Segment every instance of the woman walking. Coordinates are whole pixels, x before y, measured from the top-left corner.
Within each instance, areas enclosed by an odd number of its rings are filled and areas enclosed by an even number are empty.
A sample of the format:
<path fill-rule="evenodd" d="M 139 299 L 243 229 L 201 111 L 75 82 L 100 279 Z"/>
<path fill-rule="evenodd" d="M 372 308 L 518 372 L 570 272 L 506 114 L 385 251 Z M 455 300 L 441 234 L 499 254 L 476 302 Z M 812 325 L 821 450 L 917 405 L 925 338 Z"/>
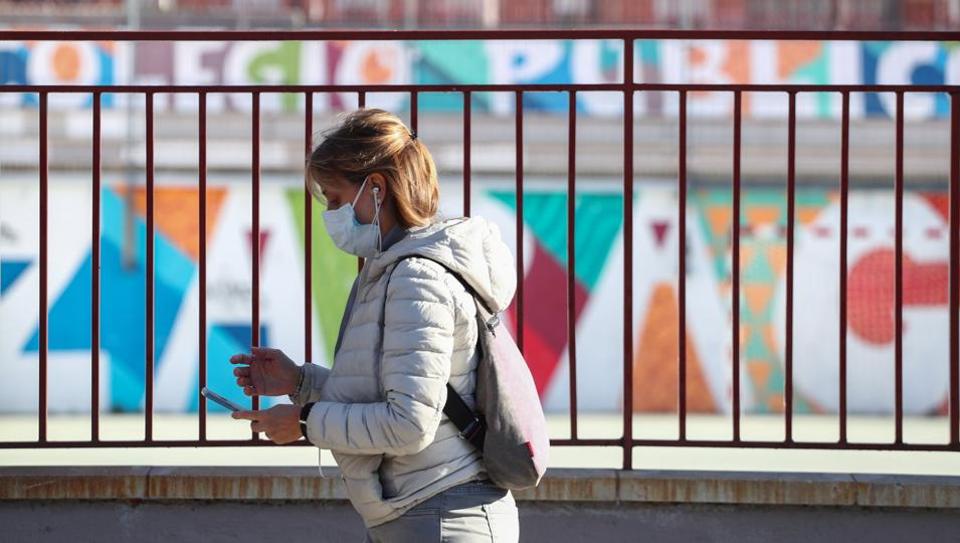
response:
<path fill-rule="evenodd" d="M 314 149 L 307 165 L 310 193 L 328 206 L 322 218 L 336 247 L 366 260 L 351 290 L 340 327 L 332 370 L 316 364 L 297 365 L 277 349 L 253 348 L 251 353 L 232 356 L 238 383 L 247 395 L 289 395 L 294 405 L 277 405 L 267 410 L 234 412 L 234 418 L 250 419 L 252 428 L 278 443 L 287 443 L 304 437 L 320 449 L 330 449 L 339 465 L 349 498 L 367 526 L 366 542 L 458 542 L 519 541 L 518 512 L 511 492 L 489 482 L 482 457 L 444 413 L 448 382 L 472 409 L 475 405 L 478 327 L 475 317 L 477 301 L 452 272 L 456 273 L 488 307 L 500 312 L 509 305 L 516 287 L 516 268 L 496 226 L 480 218 L 439 219 L 438 214 L 439 190 L 435 164 L 425 145 L 394 115 L 379 109 L 363 109 L 346 116 Z"/>

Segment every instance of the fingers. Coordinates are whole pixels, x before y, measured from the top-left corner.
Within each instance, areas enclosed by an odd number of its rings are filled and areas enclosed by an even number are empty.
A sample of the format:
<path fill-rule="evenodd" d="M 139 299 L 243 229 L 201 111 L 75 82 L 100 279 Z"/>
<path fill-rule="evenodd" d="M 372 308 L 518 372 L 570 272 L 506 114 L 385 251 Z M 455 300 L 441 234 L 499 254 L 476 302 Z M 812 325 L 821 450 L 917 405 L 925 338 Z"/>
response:
<path fill-rule="evenodd" d="M 231 412 L 231 417 L 235 419 L 241 419 L 255 421 L 260 420 L 263 416 L 261 410 L 242 410 L 238 411 Z"/>
<path fill-rule="evenodd" d="M 251 375 L 250 367 L 240 367 L 234 368 L 233 373 L 237 377 L 236 381 L 237 385 L 243 389 L 245 394 L 249 396 L 252 395 L 255 387 Z"/>
<path fill-rule="evenodd" d="M 248 379 L 237 379 L 237 385 L 242 389 L 243 393 L 247 396 L 252 396 L 257 394 L 255 385 Z"/>
<path fill-rule="evenodd" d="M 233 364 L 244 364 L 249 365 L 253 361 L 253 357 L 244 353 L 239 353 L 230 357 L 229 361 Z"/>

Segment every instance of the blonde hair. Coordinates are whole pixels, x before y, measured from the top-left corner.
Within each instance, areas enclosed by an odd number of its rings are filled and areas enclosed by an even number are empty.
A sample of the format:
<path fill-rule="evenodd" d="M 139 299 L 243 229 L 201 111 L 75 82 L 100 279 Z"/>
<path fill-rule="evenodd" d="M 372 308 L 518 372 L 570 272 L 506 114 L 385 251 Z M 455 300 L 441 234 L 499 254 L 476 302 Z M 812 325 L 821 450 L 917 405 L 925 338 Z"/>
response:
<path fill-rule="evenodd" d="M 438 209 L 439 199 L 438 180 L 434 161 L 426 146 L 411 132 L 397 116 L 383 109 L 360 109 L 344 116 L 337 126 L 325 133 L 322 140 L 312 152 L 307 164 L 308 190 L 321 202 L 325 202 L 319 187 L 333 178 L 342 178 L 353 184 L 360 184 L 369 174 L 378 173 L 383 175 L 395 203 L 399 221 L 403 227 L 422 226 L 433 222 Z"/>

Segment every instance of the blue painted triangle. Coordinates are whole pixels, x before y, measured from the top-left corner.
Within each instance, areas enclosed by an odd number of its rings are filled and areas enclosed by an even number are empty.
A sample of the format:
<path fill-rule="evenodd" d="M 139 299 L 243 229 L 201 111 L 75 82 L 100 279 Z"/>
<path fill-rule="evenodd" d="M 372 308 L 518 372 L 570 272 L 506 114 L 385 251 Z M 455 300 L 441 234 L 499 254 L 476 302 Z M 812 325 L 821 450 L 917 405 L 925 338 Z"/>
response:
<path fill-rule="evenodd" d="M 22 274 L 26 269 L 30 266 L 31 262 L 27 260 L 22 261 L 18 260 L 0 262 L 0 296 L 2 296 L 7 290 Z"/>

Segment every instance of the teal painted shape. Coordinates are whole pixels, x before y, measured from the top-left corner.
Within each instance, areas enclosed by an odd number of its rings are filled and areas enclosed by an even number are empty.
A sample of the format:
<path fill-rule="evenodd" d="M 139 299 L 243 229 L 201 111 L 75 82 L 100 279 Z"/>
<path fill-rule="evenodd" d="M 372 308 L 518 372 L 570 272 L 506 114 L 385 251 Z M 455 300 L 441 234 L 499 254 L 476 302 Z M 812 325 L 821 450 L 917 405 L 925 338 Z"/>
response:
<path fill-rule="evenodd" d="M 777 243 L 747 241 L 742 243 L 743 246 L 750 246 L 754 251 L 754 257 L 748 266 L 742 270 L 742 278 L 747 281 L 753 283 L 763 282 L 761 283 L 775 284 L 776 276 L 767 256 L 768 248 Z"/>
<path fill-rule="evenodd" d="M 575 274 L 578 280 L 590 290 L 596 285 L 622 226 L 623 214 L 623 199 L 620 195 L 601 193 L 586 194 L 580 193 L 575 198 L 575 234 L 574 245 L 576 253 Z M 524 222 L 547 251 L 565 270 L 567 259 L 567 194 L 562 192 L 544 192 L 538 193 L 524 192 Z M 516 212 L 516 193 L 512 191 L 489 191 L 489 196 Z"/>
<path fill-rule="evenodd" d="M 18 260 L 8 260 L 0 262 L 0 296 L 2 296 L 16 281 L 29 266 L 31 262 L 27 260 L 22 261 Z"/>
<path fill-rule="evenodd" d="M 251 405 L 251 399 L 243 394 L 241 389 L 237 386 L 232 372 L 234 367 L 229 361 L 230 356 L 241 352 L 248 353 L 251 342 L 250 323 L 218 323 L 210 326 L 208 330 L 207 355 L 207 386 L 213 391 L 242 406 Z M 199 375 L 194 375 L 192 382 L 193 393 L 187 407 L 192 412 L 198 411 L 200 398 L 199 391 Z M 260 344 L 264 346 L 270 345 L 267 326 L 260 325 Z M 227 409 L 211 401 L 204 400 L 207 404 L 208 412 L 225 413 Z M 262 397 L 261 406 L 266 407 L 267 399 Z"/>
<path fill-rule="evenodd" d="M 660 51 L 659 40 L 637 40 L 636 43 L 640 55 L 636 55 L 644 64 L 659 65 L 660 61 Z"/>
<path fill-rule="evenodd" d="M 615 241 L 622 229 L 624 208 L 624 200 L 622 196 L 614 194 L 594 194 L 578 197 L 576 209 L 575 249 L 577 253 L 576 267 L 578 276 L 582 277 L 584 282 L 591 290 L 597 284 L 611 252 Z"/>
<path fill-rule="evenodd" d="M 484 84 L 488 82 L 488 59 L 481 41 L 444 41 L 440 42 L 416 42 L 417 58 L 413 66 L 413 79 L 419 84 L 427 85 L 436 84 Z M 440 111 L 457 112 L 463 110 L 463 98 L 461 93 L 445 93 L 429 92 L 419 94 L 418 105 L 422 111 Z M 472 93 L 472 104 L 476 110 L 484 111 L 489 109 L 489 101 L 484 93 Z"/>
<path fill-rule="evenodd" d="M 475 84 L 484 84 L 488 82 L 488 61 L 483 41 L 461 41 L 417 42 L 416 47 L 419 54 L 415 67 L 416 71 L 428 65 L 434 73 L 444 75 L 446 83 Z"/>
<path fill-rule="evenodd" d="M 747 359 L 767 359 L 770 355 L 766 346 L 763 341 L 760 327 L 753 327 L 753 331 L 748 336 L 748 340 L 744 349 L 744 354 Z"/>

